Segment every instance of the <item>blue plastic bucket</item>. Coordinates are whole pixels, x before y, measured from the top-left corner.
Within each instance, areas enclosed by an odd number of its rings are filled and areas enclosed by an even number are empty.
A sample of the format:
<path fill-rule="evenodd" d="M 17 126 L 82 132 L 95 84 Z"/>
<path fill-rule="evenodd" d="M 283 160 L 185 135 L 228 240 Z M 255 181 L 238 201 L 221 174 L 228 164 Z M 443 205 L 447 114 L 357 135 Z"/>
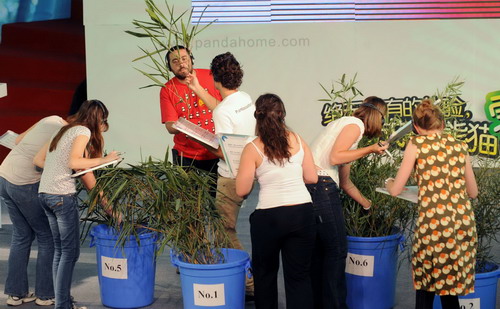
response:
<path fill-rule="evenodd" d="M 96 245 L 96 252 L 101 299 L 103 305 L 115 308 L 135 308 L 150 305 L 154 300 L 154 290 L 156 263 L 155 254 L 157 234 L 146 230 L 139 231 L 140 246 L 138 245 L 135 237 L 131 236 L 126 242 L 124 247 L 117 245 L 118 235 L 114 229 L 106 225 L 98 225 L 91 229 L 91 242 L 90 247 Z"/>
<path fill-rule="evenodd" d="M 234 249 L 221 249 L 225 259 L 225 263 L 213 264 L 192 264 L 181 261 L 177 255 L 171 252 L 171 260 L 173 265 L 179 267 L 184 307 L 185 309 L 198 308 L 216 308 L 239 309 L 245 308 L 245 276 L 250 266 L 250 261 L 249 254 L 245 251 Z"/>
<path fill-rule="evenodd" d="M 400 234 L 393 234 L 393 235 L 382 237 L 358 237 L 348 236 L 348 253 L 346 264 L 347 302 L 349 308 L 362 309 L 384 309 L 393 308 L 395 304 L 395 293 L 397 270 L 398 246 L 405 238 Z"/>
<path fill-rule="evenodd" d="M 500 268 L 496 265 L 490 264 L 492 271 L 483 273 L 476 273 L 475 278 L 475 292 L 464 296 L 459 296 L 460 306 L 469 309 L 495 309 L 496 307 L 497 289 L 498 281 L 500 277 Z M 433 309 L 438 309 L 442 308 L 439 296 L 435 297 Z"/>

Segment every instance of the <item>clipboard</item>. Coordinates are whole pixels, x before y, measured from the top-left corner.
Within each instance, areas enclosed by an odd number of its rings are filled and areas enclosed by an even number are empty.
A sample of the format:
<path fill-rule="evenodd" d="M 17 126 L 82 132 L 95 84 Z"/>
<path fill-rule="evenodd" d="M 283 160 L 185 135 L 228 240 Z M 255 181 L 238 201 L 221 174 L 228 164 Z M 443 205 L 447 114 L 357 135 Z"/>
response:
<path fill-rule="evenodd" d="M 390 143 L 394 142 L 405 136 L 407 134 L 411 132 L 413 128 L 412 121 L 411 119 L 410 121 L 406 123 L 397 130 L 391 134 L 387 142 Z M 439 99 L 434 102 L 434 105 L 436 105 L 440 104 L 441 100 L 442 99 Z"/>
<path fill-rule="evenodd" d="M 70 176 L 73 178 L 75 178 L 92 171 L 117 163 L 121 162 L 124 159 L 120 158 L 97 166 L 87 169 L 74 173 Z"/>
<path fill-rule="evenodd" d="M 405 186 L 406 190 L 404 190 L 397 196 L 395 197 L 414 203 L 418 203 L 418 186 Z M 386 188 L 379 187 L 374 191 L 379 192 L 385 194 L 390 195 Z"/>
<path fill-rule="evenodd" d="M 5 83 L 0 83 L 0 98 L 7 96 L 7 84 Z"/>
<path fill-rule="evenodd" d="M 399 128 L 399 129 L 392 133 L 387 141 L 389 143 L 395 142 L 396 141 L 403 137 L 412 131 L 413 127 L 412 125 L 412 121 L 410 121 L 408 122 Z"/>
<path fill-rule="evenodd" d="M 16 146 L 15 141 L 19 134 L 16 133 L 10 130 L 7 130 L 4 134 L 0 136 L 0 145 L 1 145 L 7 148 L 12 149 Z"/>
<path fill-rule="evenodd" d="M 221 148 L 226 163 L 233 177 L 236 177 L 240 163 L 241 155 L 246 144 L 253 140 L 255 136 L 244 135 L 238 134 L 234 134 L 218 133 L 217 136 L 219 140 L 219 144 Z"/>

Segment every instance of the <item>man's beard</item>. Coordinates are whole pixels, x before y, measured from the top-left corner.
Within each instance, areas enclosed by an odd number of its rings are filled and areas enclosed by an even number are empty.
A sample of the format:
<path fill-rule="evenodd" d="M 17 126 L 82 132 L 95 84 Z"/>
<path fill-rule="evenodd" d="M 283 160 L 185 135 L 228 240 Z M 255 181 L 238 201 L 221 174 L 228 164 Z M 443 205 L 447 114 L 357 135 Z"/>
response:
<path fill-rule="evenodd" d="M 182 80 L 186 79 L 187 75 L 192 73 L 192 69 L 191 71 L 187 70 L 187 69 L 185 70 L 189 72 L 187 73 L 174 73 L 175 77 L 176 77 L 180 80 Z M 183 69 L 182 72 L 184 71 Z"/>

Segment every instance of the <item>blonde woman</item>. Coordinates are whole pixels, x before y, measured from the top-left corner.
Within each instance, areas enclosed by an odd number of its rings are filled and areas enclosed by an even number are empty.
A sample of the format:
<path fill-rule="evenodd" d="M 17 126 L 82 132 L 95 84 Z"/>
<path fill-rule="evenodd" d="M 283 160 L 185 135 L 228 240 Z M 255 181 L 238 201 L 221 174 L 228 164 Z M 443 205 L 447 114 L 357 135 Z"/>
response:
<path fill-rule="evenodd" d="M 443 132 L 444 126 L 444 117 L 440 110 L 428 100 L 424 100 L 416 108 L 413 114 L 413 125 L 419 135 L 412 138 L 405 151 L 403 161 L 395 179 L 391 178 L 386 180 L 386 186 L 391 195 L 395 196 L 401 193 L 413 170 L 415 170 L 419 190 L 418 197 L 418 220 L 414 235 L 412 262 L 413 280 L 416 291 L 416 309 L 432 309 L 435 295 L 439 295 L 443 309 L 460 309 L 458 296 L 474 292 L 475 261 L 477 237 L 474 216 L 469 198 L 475 198 L 479 192 L 468 153 L 466 144 Z"/>

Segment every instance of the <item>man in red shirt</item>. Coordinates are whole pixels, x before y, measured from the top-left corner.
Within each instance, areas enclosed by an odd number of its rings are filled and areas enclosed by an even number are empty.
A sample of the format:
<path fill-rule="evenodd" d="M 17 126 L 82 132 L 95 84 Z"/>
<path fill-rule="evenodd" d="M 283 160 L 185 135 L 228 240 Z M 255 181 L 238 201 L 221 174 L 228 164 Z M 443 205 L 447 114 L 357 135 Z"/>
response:
<path fill-rule="evenodd" d="M 209 70 L 205 69 L 193 69 L 193 57 L 188 48 L 178 45 L 169 49 L 166 56 L 166 61 L 169 69 L 175 76 L 167 82 L 160 92 L 160 103 L 162 124 L 164 123 L 168 132 L 174 135 L 174 146 L 172 150 L 173 158 L 173 163 L 184 166 L 191 166 L 211 172 L 216 172 L 218 159 L 214 154 L 210 153 L 207 149 L 196 142 L 187 138 L 187 136 L 173 127 L 173 123 L 181 117 L 213 133 L 215 132 L 214 125 L 212 118 L 212 111 L 217 105 L 221 99 L 221 96 L 214 86 L 214 82 Z"/>

